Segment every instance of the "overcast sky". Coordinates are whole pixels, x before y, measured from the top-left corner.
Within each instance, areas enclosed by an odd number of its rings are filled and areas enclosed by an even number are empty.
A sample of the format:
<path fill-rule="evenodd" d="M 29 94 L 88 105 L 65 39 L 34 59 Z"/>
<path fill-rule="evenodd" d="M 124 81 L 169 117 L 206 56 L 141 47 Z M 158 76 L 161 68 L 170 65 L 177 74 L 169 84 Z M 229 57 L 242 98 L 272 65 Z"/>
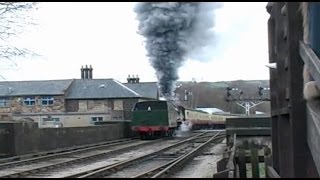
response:
<path fill-rule="evenodd" d="M 27 28 L 25 33 L 20 35 L 14 42 L 20 46 L 26 47 L 42 55 L 38 58 L 15 59 L 16 66 L 7 61 L 1 63 L 0 74 L 10 81 L 23 80 L 43 80 L 80 78 L 80 69 L 82 65 L 93 65 L 93 78 L 112 78 L 125 82 L 128 74 L 138 74 L 142 82 L 156 81 L 155 71 L 149 63 L 143 42 L 144 38 L 137 34 L 138 24 L 133 8 L 135 3 L 127 2 L 112 2 L 88 3 L 72 2 L 68 3 L 62 2 L 46 2 L 40 4 L 39 8 L 35 13 L 38 25 Z M 214 29 L 216 38 L 215 45 L 212 50 L 213 56 L 205 62 L 198 62 L 189 58 L 179 70 L 180 81 L 190 81 L 193 77 L 198 81 L 259 80 L 269 79 L 269 71 L 265 66 L 268 62 L 267 20 L 269 16 L 266 11 L 266 2 L 225 2 L 222 8 L 215 11 L 215 25 Z"/>

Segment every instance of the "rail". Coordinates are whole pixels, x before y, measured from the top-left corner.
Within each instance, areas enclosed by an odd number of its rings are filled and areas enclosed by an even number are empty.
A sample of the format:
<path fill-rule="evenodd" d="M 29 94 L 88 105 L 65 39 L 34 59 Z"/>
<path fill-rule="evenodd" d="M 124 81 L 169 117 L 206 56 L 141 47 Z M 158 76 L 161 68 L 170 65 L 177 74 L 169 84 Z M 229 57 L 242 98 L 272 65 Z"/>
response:
<path fill-rule="evenodd" d="M 43 161 L 51 159 L 65 157 L 65 156 L 74 154 L 87 152 L 92 150 L 96 150 L 113 147 L 118 145 L 127 144 L 131 142 L 137 142 L 140 140 L 136 139 L 129 138 L 127 139 L 123 139 L 110 141 L 99 143 L 87 145 L 77 146 L 78 147 L 67 148 L 62 150 L 50 151 L 37 154 L 33 155 L 37 157 L 32 157 L 24 159 L 13 161 L 4 162 L 0 162 L 0 168 L 3 169 L 8 167 L 12 167 L 27 164 L 31 164 L 39 161 Z M 14 157 L 17 158 L 23 158 L 21 157 Z"/>
<path fill-rule="evenodd" d="M 107 156 L 111 156 L 122 152 L 126 152 L 135 148 L 138 148 L 142 146 L 154 144 L 158 143 L 163 140 L 161 139 L 154 141 L 149 141 L 141 143 L 135 143 L 127 145 L 123 147 L 112 149 L 108 151 L 98 151 L 97 153 L 85 155 L 83 156 L 71 158 L 66 160 L 62 159 L 62 161 L 59 161 L 52 164 L 51 163 L 39 166 L 29 168 L 24 170 L 11 173 L 9 173 L 3 172 L 0 176 L 0 178 L 21 178 L 39 173 L 40 172 L 45 172 L 51 170 L 49 169 L 61 168 L 65 166 L 69 166 L 71 164 L 75 164 L 92 160 L 95 160 Z M 73 155 L 74 152 L 69 153 Z M 112 143 L 110 146 L 114 146 Z M 124 144 L 126 143 L 122 143 L 120 144 Z M 33 162 L 33 158 L 31 161 Z"/>
<path fill-rule="evenodd" d="M 87 174 L 86 174 L 79 176 L 72 176 L 74 179 L 74 177 L 81 178 L 98 178 L 107 176 L 117 171 L 119 171 L 134 164 L 138 163 L 143 161 L 152 159 L 156 157 L 160 154 L 168 150 L 182 145 L 186 143 L 191 142 L 195 140 L 200 136 L 202 136 L 207 133 L 202 133 L 200 134 L 195 136 L 179 142 L 169 146 L 160 149 L 150 153 L 141 156 L 126 160 L 120 162 L 109 166 L 96 168 L 98 169 L 88 171 Z M 216 136 L 221 134 L 220 131 Z"/>
<path fill-rule="evenodd" d="M 179 170 L 183 164 L 187 163 L 198 154 L 207 146 L 213 141 L 218 142 L 225 138 L 225 135 L 221 134 L 221 135 L 218 133 L 202 144 L 190 152 L 186 154 L 184 154 L 173 160 L 165 164 L 146 172 L 140 174 L 133 177 L 134 178 L 143 178 L 141 177 L 148 178 L 163 178 L 167 176 L 171 173 L 169 172 L 175 172 Z"/>

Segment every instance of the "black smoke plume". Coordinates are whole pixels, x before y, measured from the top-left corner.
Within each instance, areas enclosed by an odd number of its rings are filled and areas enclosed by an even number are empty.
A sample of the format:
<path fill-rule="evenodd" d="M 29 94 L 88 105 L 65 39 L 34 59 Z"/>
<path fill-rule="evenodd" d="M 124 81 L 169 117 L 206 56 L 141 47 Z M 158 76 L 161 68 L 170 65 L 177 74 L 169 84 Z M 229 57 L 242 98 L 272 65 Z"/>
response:
<path fill-rule="evenodd" d="M 150 62 L 153 67 L 156 71 L 157 78 L 161 93 L 167 98 L 171 98 L 175 83 L 178 79 L 178 69 L 182 66 L 184 61 L 189 57 L 201 60 L 202 57 L 209 45 L 213 43 L 214 35 L 212 29 L 214 25 L 214 17 L 213 10 L 220 7 L 221 3 L 209 2 L 141 2 L 136 5 L 135 10 L 139 24 L 138 33 L 146 38 L 146 48 Z"/>

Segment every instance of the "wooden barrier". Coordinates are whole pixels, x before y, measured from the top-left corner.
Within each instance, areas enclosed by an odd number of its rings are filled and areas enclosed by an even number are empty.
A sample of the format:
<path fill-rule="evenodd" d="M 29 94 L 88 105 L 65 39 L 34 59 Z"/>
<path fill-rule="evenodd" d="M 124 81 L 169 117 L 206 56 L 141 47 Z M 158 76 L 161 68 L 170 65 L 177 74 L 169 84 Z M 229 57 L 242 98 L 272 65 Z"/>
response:
<path fill-rule="evenodd" d="M 213 175 L 213 178 L 246 178 L 250 177 L 255 178 L 278 178 L 280 177 L 277 173 L 272 167 L 272 163 L 271 150 L 270 148 L 266 146 L 262 148 L 259 146 L 253 146 L 249 148 L 245 147 L 241 147 L 237 146 L 236 139 L 236 135 L 234 135 L 232 146 L 229 150 L 225 152 L 224 156 L 217 164 L 217 173 Z"/>
<path fill-rule="evenodd" d="M 213 178 L 235 178 L 236 176 L 235 160 L 236 154 L 236 134 L 234 134 L 233 139 L 233 144 L 230 149 L 231 150 L 226 151 L 224 155 L 224 158 L 217 162 L 217 173 L 213 175 Z"/>

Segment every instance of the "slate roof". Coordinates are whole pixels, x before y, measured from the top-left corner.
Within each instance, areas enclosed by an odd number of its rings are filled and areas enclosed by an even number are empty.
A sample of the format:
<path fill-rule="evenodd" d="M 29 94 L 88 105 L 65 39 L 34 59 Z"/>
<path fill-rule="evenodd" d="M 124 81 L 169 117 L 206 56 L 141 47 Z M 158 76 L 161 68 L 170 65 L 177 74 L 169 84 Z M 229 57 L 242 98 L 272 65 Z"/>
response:
<path fill-rule="evenodd" d="M 139 83 L 124 83 L 124 85 L 138 93 L 144 97 L 148 98 L 157 99 L 158 99 L 158 86 L 156 82 L 143 82 Z"/>
<path fill-rule="evenodd" d="M 52 80 L 30 81 L 4 81 L 0 82 L 0 96 L 17 96 L 40 95 L 65 95 L 65 99 L 94 99 L 117 98 L 147 98 L 158 99 L 158 87 L 156 82 L 145 82 L 133 84 L 131 83 L 122 83 L 116 80 L 112 79 L 68 79 L 64 80 Z"/>
<path fill-rule="evenodd" d="M 0 96 L 13 96 L 32 95 L 63 95 L 65 90 L 69 87 L 73 80 L 72 79 L 66 80 L 55 80 L 35 81 L 1 81 L 0 84 Z"/>
<path fill-rule="evenodd" d="M 71 85 L 66 96 L 66 99 L 92 99 L 113 98 L 137 98 L 142 97 L 141 95 L 134 91 L 129 88 L 118 81 L 113 79 L 76 79 Z"/>

